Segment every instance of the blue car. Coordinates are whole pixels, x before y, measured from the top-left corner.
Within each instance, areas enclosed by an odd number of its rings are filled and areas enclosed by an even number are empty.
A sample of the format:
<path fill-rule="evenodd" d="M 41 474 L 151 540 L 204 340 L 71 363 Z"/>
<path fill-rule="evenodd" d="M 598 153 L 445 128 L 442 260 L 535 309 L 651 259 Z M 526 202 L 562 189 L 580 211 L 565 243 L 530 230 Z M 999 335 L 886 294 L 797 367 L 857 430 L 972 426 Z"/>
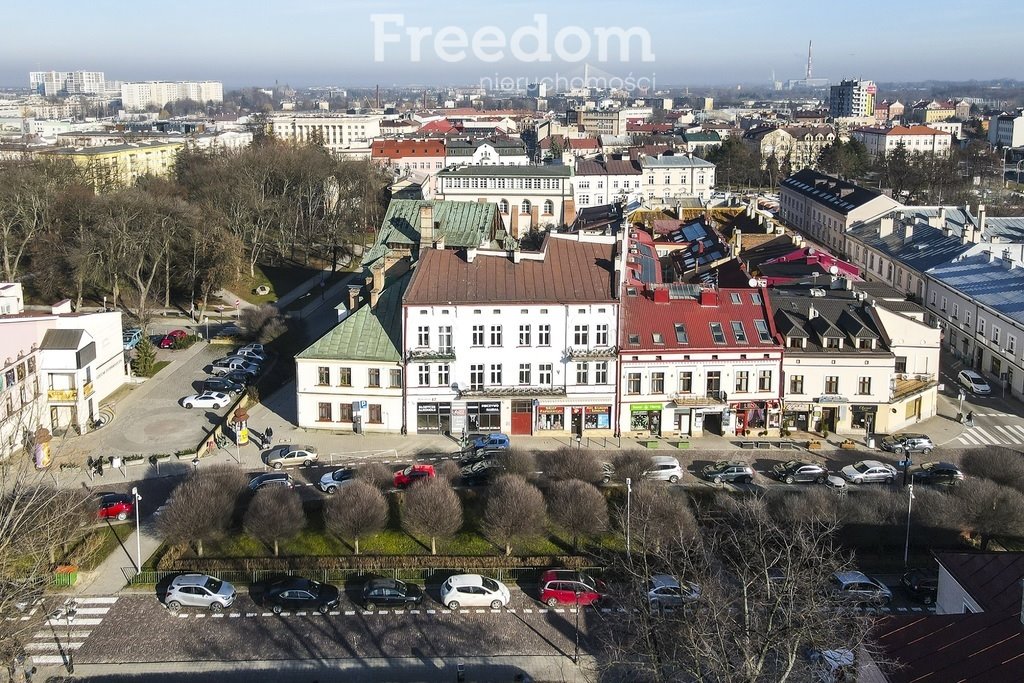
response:
<path fill-rule="evenodd" d="M 131 328 L 123 332 L 123 346 L 125 350 L 133 349 L 138 345 L 142 338 L 142 330 L 137 328 Z"/>
<path fill-rule="evenodd" d="M 502 433 L 489 433 L 485 434 L 472 434 L 469 438 L 469 444 L 472 449 L 482 449 L 486 448 L 493 449 L 510 449 L 510 440 L 508 436 Z"/>

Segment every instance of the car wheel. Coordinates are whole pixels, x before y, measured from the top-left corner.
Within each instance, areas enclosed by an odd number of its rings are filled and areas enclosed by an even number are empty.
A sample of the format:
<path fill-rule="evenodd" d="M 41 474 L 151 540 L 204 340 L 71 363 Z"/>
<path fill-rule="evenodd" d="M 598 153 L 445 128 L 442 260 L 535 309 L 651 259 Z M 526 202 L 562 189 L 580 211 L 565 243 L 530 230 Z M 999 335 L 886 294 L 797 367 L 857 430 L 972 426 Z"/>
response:
<path fill-rule="evenodd" d="M 453 600 L 447 603 L 446 606 L 449 610 L 453 611 L 457 611 L 459 609 L 460 605 L 458 602 Z"/>
<path fill-rule="evenodd" d="M 283 466 L 281 462 L 275 462 L 272 467 L 276 470 L 280 470 Z"/>
<path fill-rule="evenodd" d="M 678 482 L 679 481 L 679 477 L 677 475 L 673 475 L 668 478 L 669 483 L 674 484 Z"/>
<path fill-rule="evenodd" d="M 274 605 L 272 608 L 272 612 L 275 614 L 281 614 L 283 608 L 279 605 Z"/>
<path fill-rule="evenodd" d="M 824 484 L 826 481 L 828 479 L 824 476 L 820 476 L 816 478 L 815 482 L 818 484 Z"/>
<path fill-rule="evenodd" d="M 310 467 L 314 464 L 312 460 L 306 460 L 304 461 L 303 462 L 303 467 Z"/>
<path fill-rule="evenodd" d="M 853 483 L 858 484 L 858 485 L 863 484 L 863 478 L 858 477 L 853 480 Z"/>
<path fill-rule="evenodd" d="M 191 403 L 185 403 L 184 406 L 187 409 L 191 409 L 193 408 L 193 404 Z"/>
<path fill-rule="evenodd" d="M 926 605 L 928 605 L 932 604 L 933 600 L 932 596 L 928 595 L 926 595 L 922 597 L 922 603 Z"/>
<path fill-rule="evenodd" d="M 503 608 L 503 604 L 501 600 L 493 600 L 490 605 L 491 609 L 493 610 L 497 610 Z"/>
<path fill-rule="evenodd" d="M 319 606 L 318 611 L 322 614 L 326 614 L 328 613 L 330 608 L 327 604 L 324 604 Z"/>
<path fill-rule="evenodd" d="M 752 483 L 752 477 L 748 475 L 749 476 L 742 477 L 739 481 L 741 482 L 739 483 L 750 484 Z"/>
<path fill-rule="evenodd" d="M 326 492 L 328 494 L 332 495 L 337 492 L 337 487 L 333 485 L 327 487 Z"/>
<path fill-rule="evenodd" d="M 547 606 L 552 607 L 552 608 L 556 606 L 558 602 L 556 598 L 552 597 L 546 601 Z"/>
<path fill-rule="evenodd" d="M 181 607 L 181 603 L 175 600 L 166 603 L 167 609 L 173 612 L 178 611 Z"/>
<path fill-rule="evenodd" d="M 932 449 L 930 448 L 925 448 L 921 450 L 922 454 L 927 455 L 931 452 Z"/>
<path fill-rule="evenodd" d="M 883 607 L 887 607 L 889 606 L 891 602 L 891 598 L 887 597 L 883 597 L 879 602 L 879 606 Z"/>
<path fill-rule="evenodd" d="M 903 454 L 905 449 L 901 446 L 895 446 L 893 452 L 896 454 L 901 455 Z"/>
<path fill-rule="evenodd" d="M 117 521 L 125 521 L 127 518 L 127 513 L 122 511 L 122 512 L 118 513 L 116 517 Z"/>
<path fill-rule="evenodd" d="M 884 479 L 884 483 L 888 484 L 892 484 L 894 480 L 893 476 L 888 476 Z"/>
<path fill-rule="evenodd" d="M 720 484 L 724 481 L 723 480 L 721 476 L 715 476 L 712 481 L 716 484 Z"/>
<path fill-rule="evenodd" d="M 224 605 L 218 602 L 213 602 L 210 606 L 211 611 L 217 613 L 224 611 Z"/>
<path fill-rule="evenodd" d="M 795 480 L 793 476 L 789 475 L 791 476 L 786 476 L 784 480 L 786 484 L 793 484 Z"/>
<path fill-rule="evenodd" d="M 366 610 L 371 612 L 376 611 L 376 607 L 377 607 L 375 603 L 369 602 L 370 603 L 366 603 L 365 608 Z"/>

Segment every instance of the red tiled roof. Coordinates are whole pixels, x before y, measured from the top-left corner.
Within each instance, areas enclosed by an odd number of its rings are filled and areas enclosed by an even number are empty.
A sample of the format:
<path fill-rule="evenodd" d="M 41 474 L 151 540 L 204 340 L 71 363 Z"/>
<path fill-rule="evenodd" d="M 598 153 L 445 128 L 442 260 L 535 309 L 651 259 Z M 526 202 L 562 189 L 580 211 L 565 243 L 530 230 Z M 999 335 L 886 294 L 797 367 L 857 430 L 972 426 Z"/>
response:
<path fill-rule="evenodd" d="M 446 119 L 437 120 L 429 122 L 420 128 L 420 132 L 437 133 L 449 133 L 456 129 L 456 126 Z"/>
<path fill-rule="evenodd" d="M 568 142 L 568 147 L 571 149 L 581 150 L 582 149 L 590 149 L 595 150 L 599 149 L 599 141 L 595 138 L 588 137 L 584 138 L 570 138 Z"/>
<path fill-rule="evenodd" d="M 434 140 L 377 140 L 372 142 L 371 149 L 373 158 L 380 158 L 399 159 L 407 157 L 438 157 L 443 158 L 445 154 L 445 146 L 443 142 Z"/>
<path fill-rule="evenodd" d="M 508 256 L 478 254 L 472 263 L 467 263 L 465 251 L 427 249 L 422 253 L 405 296 L 404 305 L 463 304 L 613 302 L 614 245 L 562 239 L 549 236 L 546 240 L 546 254 L 543 261 L 524 259 L 516 265 Z"/>

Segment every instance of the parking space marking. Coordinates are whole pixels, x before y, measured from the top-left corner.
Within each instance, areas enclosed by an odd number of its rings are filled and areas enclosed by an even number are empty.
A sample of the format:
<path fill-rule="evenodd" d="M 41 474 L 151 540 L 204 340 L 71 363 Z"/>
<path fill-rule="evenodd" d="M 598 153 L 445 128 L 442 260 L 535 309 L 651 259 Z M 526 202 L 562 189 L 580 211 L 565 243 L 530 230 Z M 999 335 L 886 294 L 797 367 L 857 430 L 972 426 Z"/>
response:
<path fill-rule="evenodd" d="M 65 657 L 58 655 L 39 655 L 32 658 L 33 663 L 37 665 L 66 665 Z"/>
<path fill-rule="evenodd" d="M 177 616 L 182 619 L 188 618 L 189 615 L 185 613 L 179 613 Z"/>
<path fill-rule="evenodd" d="M 347 616 L 353 616 L 357 613 L 354 611 L 346 611 L 343 613 Z"/>
<path fill-rule="evenodd" d="M 427 614 L 435 614 L 437 610 L 429 609 L 427 610 Z"/>
<path fill-rule="evenodd" d="M 97 604 L 112 605 L 119 599 L 116 597 L 83 597 L 75 599 L 81 605 Z"/>
<path fill-rule="evenodd" d="M 206 614 L 196 614 L 195 617 L 197 619 L 205 618 Z"/>
<path fill-rule="evenodd" d="M 249 618 L 258 616 L 258 613 L 254 612 L 247 612 L 245 616 L 247 617 L 245 618 Z"/>
<path fill-rule="evenodd" d="M 272 616 L 272 613 L 268 612 L 265 612 L 260 615 L 264 617 Z"/>
<path fill-rule="evenodd" d="M 76 618 L 70 619 L 70 623 L 74 625 L 89 626 L 97 626 L 102 622 L 102 618 Z M 68 620 L 62 617 L 51 618 L 46 621 L 46 625 L 51 626 L 67 626 Z"/>
<path fill-rule="evenodd" d="M 215 613 L 210 615 L 212 619 L 213 618 L 223 618 L 225 614 L 221 613 Z"/>
<path fill-rule="evenodd" d="M 229 616 L 231 618 L 236 618 L 241 617 L 241 614 L 239 613 L 230 613 Z"/>

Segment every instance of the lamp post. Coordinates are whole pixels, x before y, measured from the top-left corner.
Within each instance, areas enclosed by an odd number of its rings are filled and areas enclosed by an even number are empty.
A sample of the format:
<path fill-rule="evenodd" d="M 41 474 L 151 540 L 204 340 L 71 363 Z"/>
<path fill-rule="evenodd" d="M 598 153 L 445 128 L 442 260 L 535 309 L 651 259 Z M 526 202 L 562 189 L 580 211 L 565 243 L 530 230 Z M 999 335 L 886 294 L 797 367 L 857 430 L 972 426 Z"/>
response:
<path fill-rule="evenodd" d="M 209 316 L 207 315 L 208 316 L 204 316 L 204 320 L 206 336 L 206 340 L 209 341 Z"/>
<path fill-rule="evenodd" d="M 631 496 L 631 478 L 627 477 L 626 480 L 627 496 L 626 519 L 626 544 L 627 556 L 631 558 L 630 527 L 630 518 Z"/>
<path fill-rule="evenodd" d="M 131 491 L 134 498 L 134 505 L 136 521 L 136 565 L 137 573 L 141 573 L 141 541 L 140 520 L 139 503 L 142 499 L 137 487 L 132 487 Z"/>
<path fill-rule="evenodd" d="M 74 674 L 73 651 L 71 646 L 72 630 L 72 622 L 77 614 L 77 601 L 71 600 L 65 608 L 65 617 L 67 626 L 66 657 L 66 667 L 69 674 Z"/>
<path fill-rule="evenodd" d="M 914 499 L 913 488 L 912 481 L 908 488 L 908 506 L 906 528 L 904 563 L 905 567 L 908 567 L 909 547 L 910 526 L 911 520 L 912 504 Z"/>
<path fill-rule="evenodd" d="M 581 594 L 578 588 L 575 592 L 576 605 L 575 614 L 575 643 L 573 659 L 574 664 L 579 665 L 579 640 L 580 636 L 579 625 L 579 615 L 581 610 L 580 599 Z"/>

